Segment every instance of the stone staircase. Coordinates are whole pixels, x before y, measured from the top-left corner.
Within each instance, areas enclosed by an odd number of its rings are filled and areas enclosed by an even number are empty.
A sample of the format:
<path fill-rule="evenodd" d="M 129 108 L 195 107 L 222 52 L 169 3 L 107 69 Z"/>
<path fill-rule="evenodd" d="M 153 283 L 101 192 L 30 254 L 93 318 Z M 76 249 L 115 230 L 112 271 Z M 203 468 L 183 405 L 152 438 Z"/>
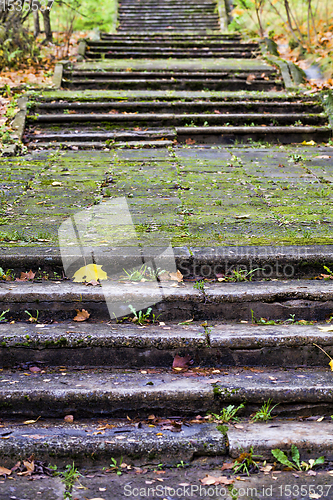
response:
<path fill-rule="evenodd" d="M 92 148 L 101 149 L 117 146 L 150 147 L 162 147 L 180 144 L 222 144 L 264 142 L 287 144 L 314 140 L 319 143 L 330 139 L 332 134 L 327 115 L 319 96 L 306 96 L 299 93 L 295 79 L 295 68 L 276 59 L 275 66 L 262 58 L 260 44 L 242 41 L 239 36 L 218 31 L 217 20 L 217 5 L 213 2 L 186 3 L 181 6 L 165 1 L 153 6 L 150 2 L 132 0 L 121 4 L 119 13 L 120 27 L 116 34 L 101 33 L 99 39 L 82 41 L 79 51 L 85 57 L 81 63 L 59 65 L 56 69 L 56 82 L 59 90 L 43 92 L 38 98 L 31 99 L 26 119 L 25 142 L 33 149 L 58 147 L 88 149 Z M 198 31 L 201 21 L 208 30 L 213 26 L 210 17 L 206 18 L 207 11 L 214 17 L 215 31 L 205 32 Z M 164 16 L 167 11 L 174 20 L 171 29 L 168 22 Z"/>
<path fill-rule="evenodd" d="M 174 0 L 165 0 L 162 2 L 154 2 L 150 0 L 125 0 L 120 3 L 118 20 L 119 24 L 118 30 L 121 32 L 148 32 L 157 31 L 161 32 L 166 31 L 176 31 L 181 33 L 185 31 L 196 32 L 218 31 L 220 26 L 217 8 L 217 4 L 211 0 L 197 0 L 190 2 L 186 2 L 181 5 Z"/>

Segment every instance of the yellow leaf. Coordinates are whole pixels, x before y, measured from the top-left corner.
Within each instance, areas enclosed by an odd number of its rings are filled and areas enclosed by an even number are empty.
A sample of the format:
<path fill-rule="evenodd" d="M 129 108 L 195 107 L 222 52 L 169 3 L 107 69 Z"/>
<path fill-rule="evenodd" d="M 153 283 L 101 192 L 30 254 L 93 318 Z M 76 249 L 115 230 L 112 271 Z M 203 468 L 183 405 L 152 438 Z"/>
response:
<path fill-rule="evenodd" d="M 89 265 L 81 267 L 78 271 L 76 271 L 73 277 L 73 281 L 76 282 L 87 282 L 101 280 L 105 280 L 108 278 L 106 273 L 102 270 L 102 266 L 94 264 L 89 264 Z"/>
<path fill-rule="evenodd" d="M 302 145 L 315 146 L 316 144 L 316 142 L 312 140 L 308 141 L 304 141 L 303 140 Z"/>
<path fill-rule="evenodd" d="M 29 420 L 22 422 L 27 425 L 29 424 L 33 424 L 37 422 L 41 417 L 40 416 L 35 420 Z"/>
<path fill-rule="evenodd" d="M 332 372 L 333 370 L 333 361 L 332 359 L 329 363 L 329 365 L 331 369 Z"/>

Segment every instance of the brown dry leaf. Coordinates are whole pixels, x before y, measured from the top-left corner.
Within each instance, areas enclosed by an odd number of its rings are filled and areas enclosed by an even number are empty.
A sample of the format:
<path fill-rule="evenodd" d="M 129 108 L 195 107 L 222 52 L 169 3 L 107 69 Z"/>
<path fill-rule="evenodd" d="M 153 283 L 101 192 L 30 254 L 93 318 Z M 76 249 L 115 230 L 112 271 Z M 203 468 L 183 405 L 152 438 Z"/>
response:
<path fill-rule="evenodd" d="M 234 462 L 230 463 L 227 463 L 227 462 L 223 464 L 221 470 L 221 471 L 225 470 L 229 470 L 233 468 L 234 464 Z"/>
<path fill-rule="evenodd" d="M 233 479 L 227 479 L 229 478 L 223 476 L 217 477 L 216 477 L 208 475 L 204 478 L 199 480 L 204 485 L 217 485 L 221 484 L 228 485 L 235 483 Z"/>
<path fill-rule="evenodd" d="M 170 273 L 170 279 L 174 281 L 182 282 L 183 280 L 183 276 L 182 274 L 178 269 L 176 273 Z"/>
<path fill-rule="evenodd" d="M 85 321 L 90 318 L 90 313 L 89 313 L 84 309 L 80 310 L 76 310 L 77 314 L 73 319 L 75 321 L 80 322 Z"/>
<path fill-rule="evenodd" d="M 186 139 L 186 144 L 188 145 L 192 145 L 196 143 L 196 141 L 190 138 Z"/>
<path fill-rule="evenodd" d="M 328 155 L 320 155 L 313 158 L 316 159 L 329 159 L 332 157 Z"/>
<path fill-rule="evenodd" d="M 273 468 L 274 467 L 270 465 L 266 465 L 266 466 L 260 468 L 260 471 L 264 472 L 268 472 L 267 473 L 271 471 Z"/>
<path fill-rule="evenodd" d="M 0 467 L 0 476 L 5 475 L 9 475 L 13 472 L 12 471 L 4 467 Z"/>
<path fill-rule="evenodd" d="M 246 80 L 247 84 L 252 84 L 250 83 L 256 79 L 256 75 L 252 74 L 249 74 Z"/>
<path fill-rule="evenodd" d="M 193 362 L 191 355 L 187 355 L 183 357 L 182 357 L 177 354 L 174 359 L 173 362 L 172 368 L 177 371 L 186 370 L 190 367 L 188 366 L 194 363 Z"/>
<path fill-rule="evenodd" d="M 21 272 L 20 278 L 17 278 L 16 281 L 20 281 L 33 280 L 35 276 L 36 273 L 33 273 L 31 269 L 28 273 Z"/>
<path fill-rule="evenodd" d="M 218 110 L 214 110 L 214 113 L 216 114 L 220 114 L 222 113 Z"/>
<path fill-rule="evenodd" d="M 35 466 L 34 464 L 34 460 L 30 461 L 26 460 L 27 461 L 23 461 L 23 465 L 26 467 L 27 471 L 20 473 L 16 473 L 19 475 L 31 475 L 34 470 Z"/>
<path fill-rule="evenodd" d="M 71 423 L 74 421 L 74 416 L 72 415 L 67 415 L 64 417 L 64 421 Z"/>
<path fill-rule="evenodd" d="M 205 382 L 211 384 L 217 384 L 215 383 L 222 381 L 219 379 L 210 379 Z"/>

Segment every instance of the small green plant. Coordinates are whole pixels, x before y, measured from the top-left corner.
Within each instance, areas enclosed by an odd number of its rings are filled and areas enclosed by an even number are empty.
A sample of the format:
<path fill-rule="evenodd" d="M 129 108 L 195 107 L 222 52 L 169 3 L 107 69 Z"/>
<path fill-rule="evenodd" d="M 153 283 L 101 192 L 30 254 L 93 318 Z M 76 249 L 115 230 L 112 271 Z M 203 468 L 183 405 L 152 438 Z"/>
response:
<path fill-rule="evenodd" d="M 232 282 L 252 281 L 253 275 L 256 271 L 262 270 L 262 268 L 257 268 L 250 271 L 245 270 L 247 269 L 237 270 L 232 270 L 232 272 L 231 276 L 226 276 L 223 281 Z"/>
<path fill-rule="evenodd" d="M 189 463 L 185 463 L 182 459 L 180 462 L 180 463 L 177 464 L 177 468 L 184 468 L 189 466 Z"/>
<path fill-rule="evenodd" d="M 202 292 L 204 292 L 204 287 L 205 283 L 202 279 L 201 281 L 197 281 L 193 286 L 193 288 L 198 290 Z"/>
<path fill-rule="evenodd" d="M 236 417 L 236 413 L 240 410 L 244 408 L 244 404 L 242 404 L 237 407 L 234 405 L 230 405 L 225 408 L 221 409 L 220 415 L 216 414 L 212 414 L 216 421 L 217 420 L 221 422 L 226 423 L 227 423 L 231 421 L 235 421 L 235 422 L 239 421 L 238 417 Z"/>
<path fill-rule="evenodd" d="M 255 414 L 252 419 L 252 422 L 262 421 L 267 422 L 267 421 L 272 419 L 271 413 L 272 411 L 278 404 L 271 406 L 272 405 L 272 401 L 270 398 L 268 401 L 264 403 L 259 411 L 255 413 Z"/>
<path fill-rule="evenodd" d="M 62 481 L 65 485 L 66 489 L 64 493 L 64 500 L 68 500 L 72 499 L 72 489 L 75 483 L 81 475 L 75 466 L 73 461 L 73 465 L 67 465 L 64 472 L 59 474 L 62 476 L 61 482 Z"/>
<path fill-rule="evenodd" d="M 13 279 L 12 272 L 13 271 L 9 269 L 5 272 L 0 266 L 0 279 L 7 280 L 9 280 L 8 281 Z"/>
<path fill-rule="evenodd" d="M 119 463 L 118 463 L 116 459 L 112 457 L 111 460 L 110 469 L 112 469 L 118 476 L 122 475 L 121 468 L 122 461 L 122 457 L 120 458 Z"/>
<path fill-rule="evenodd" d="M 128 306 L 134 317 L 132 320 L 134 322 L 140 325 L 142 325 L 149 321 L 149 317 L 152 310 L 151 308 L 148 308 L 146 312 L 147 313 L 142 312 L 141 310 L 137 312 L 133 306 L 131 305 Z"/>
<path fill-rule="evenodd" d="M 33 315 L 32 317 L 32 315 L 29 311 L 25 310 L 25 312 L 29 317 L 29 321 L 32 323 L 37 323 L 39 315 L 39 311 L 37 309 L 35 318 Z"/>
<path fill-rule="evenodd" d="M 254 455 L 253 452 L 253 447 L 251 447 L 249 451 L 250 452 L 243 452 L 240 456 L 235 462 L 233 468 L 234 474 L 239 473 L 245 473 L 249 476 L 251 472 L 255 472 L 255 469 L 259 468 L 258 464 L 254 460 L 254 458 L 261 458 L 261 456 L 259 455 Z"/>
<path fill-rule="evenodd" d="M 144 265 L 143 264 L 139 270 L 135 270 L 131 272 L 127 272 L 124 268 L 123 270 L 127 276 L 125 277 L 131 281 L 133 281 L 138 282 L 145 278 L 144 277 L 147 269 L 147 266 Z"/>
<path fill-rule="evenodd" d="M 5 318 L 5 316 L 9 311 L 9 309 L 5 311 L 2 311 L 1 315 L 0 313 L 0 324 L 1 322 L 5 322 L 9 321 Z"/>
<path fill-rule="evenodd" d="M 294 153 L 290 155 L 289 154 L 290 160 L 287 161 L 291 162 L 298 163 L 306 160 L 305 159 L 303 156 L 296 153 Z"/>
<path fill-rule="evenodd" d="M 333 273 L 329 267 L 325 266 L 323 266 L 325 270 L 328 274 L 328 275 L 321 274 L 323 275 L 321 275 L 324 279 L 325 280 L 333 279 Z"/>
<path fill-rule="evenodd" d="M 287 456 L 283 451 L 279 449 L 275 449 L 271 450 L 271 452 L 278 462 L 292 469 L 300 471 L 307 471 L 318 465 L 324 464 L 325 460 L 324 455 L 316 459 L 311 459 L 307 462 L 304 461 L 300 462 L 300 454 L 298 448 L 292 443 L 291 450 L 291 457 L 292 461 L 289 460 Z"/>

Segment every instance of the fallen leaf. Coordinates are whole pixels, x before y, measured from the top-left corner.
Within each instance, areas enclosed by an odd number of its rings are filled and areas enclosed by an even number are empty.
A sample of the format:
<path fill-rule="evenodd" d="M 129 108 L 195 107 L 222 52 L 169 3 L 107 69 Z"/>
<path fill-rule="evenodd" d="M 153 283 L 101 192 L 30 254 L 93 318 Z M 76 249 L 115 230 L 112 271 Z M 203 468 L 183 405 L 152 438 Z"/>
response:
<path fill-rule="evenodd" d="M 256 75 L 252 74 L 249 74 L 246 80 L 247 84 L 252 84 L 250 83 L 256 79 Z"/>
<path fill-rule="evenodd" d="M 302 145 L 315 146 L 316 144 L 316 142 L 312 140 L 308 141 L 304 141 L 303 140 Z"/>
<path fill-rule="evenodd" d="M 315 471 L 311 470 L 306 473 L 311 476 L 316 476 L 317 474 Z"/>
<path fill-rule="evenodd" d="M 235 424 L 234 427 L 238 429 L 244 429 L 244 426 L 239 424 Z"/>
<path fill-rule="evenodd" d="M 170 273 L 170 279 L 174 281 L 182 282 L 183 280 L 183 276 L 182 274 L 178 269 L 176 273 Z"/>
<path fill-rule="evenodd" d="M 177 354 L 176 354 L 174 359 L 173 362 L 172 368 L 176 370 L 181 370 L 188 369 L 189 365 L 193 364 L 193 361 L 191 356 L 189 355 L 182 357 Z"/>
<path fill-rule="evenodd" d="M 328 155 L 318 155 L 320 156 L 316 156 L 313 158 L 318 159 L 329 159 L 332 157 Z"/>
<path fill-rule="evenodd" d="M 74 416 L 72 415 L 67 415 L 64 417 L 64 421 L 71 423 L 74 421 Z"/>
<path fill-rule="evenodd" d="M 204 485 L 217 485 L 221 484 L 228 485 L 235 483 L 233 479 L 228 479 L 228 478 L 224 476 L 216 477 L 208 475 L 204 478 L 199 481 Z"/>
<path fill-rule="evenodd" d="M 33 280 L 34 278 L 36 273 L 33 273 L 31 269 L 28 273 L 21 272 L 20 278 L 16 278 L 16 281 L 20 281 Z"/>
<path fill-rule="evenodd" d="M 42 371 L 39 367 L 33 366 L 34 367 L 30 367 L 29 370 L 32 373 L 38 373 Z"/>
<path fill-rule="evenodd" d="M 313 500 L 312 499 L 316 500 L 314 499 L 318 499 L 322 498 L 322 495 L 321 494 L 313 493 L 309 493 L 309 499 Z"/>
<path fill-rule="evenodd" d="M 105 280 L 108 278 L 106 273 L 102 270 L 102 266 L 94 264 L 89 264 L 89 265 L 81 267 L 78 271 L 76 271 L 73 277 L 73 281 L 76 282 L 88 282 L 101 280 Z"/>
<path fill-rule="evenodd" d="M 63 186 L 62 185 L 62 183 L 57 181 L 53 181 L 55 182 L 52 182 L 52 186 L 57 187 Z"/>
<path fill-rule="evenodd" d="M 9 475 L 13 472 L 12 471 L 4 467 L 0 467 L 0 476 L 3 475 Z"/>
<path fill-rule="evenodd" d="M 27 420 L 22 423 L 26 425 L 37 423 L 36 422 L 41 418 L 40 416 L 35 420 Z"/>
<path fill-rule="evenodd" d="M 239 215 L 237 216 L 236 214 L 235 218 L 238 219 L 246 219 L 251 217 L 251 214 L 245 214 L 243 215 Z"/>
<path fill-rule="evenodd" d="M 260 468 L 260 471 L 265 472 L 270 472 L 273 468 L 274 467 L 270 465 L 266 465 L 266 466 Z"/>
<path fill-rule="evenodd" d="M 81 322 L 86 320 L 90 317 L 90 313 L 89 313 L 84 309 L 81 310 L 83 311 L 77 310 L 76 309 L 77 314 L 73 319 L 74 321 Z"/>
<path fill-rule="evenodd" d="M 187 138 L 185 142 L 187 143 L 185 144 L 192 145 L 196 143 L 196 141 L 190 138 Z"/>
<path fill-rule="evenodd" d="M 229 470 L 233 468 L 234 464 L 234 462 L 229 463 L 225 462 L 222 466 L 221 471 L 225 470 Z"/>

